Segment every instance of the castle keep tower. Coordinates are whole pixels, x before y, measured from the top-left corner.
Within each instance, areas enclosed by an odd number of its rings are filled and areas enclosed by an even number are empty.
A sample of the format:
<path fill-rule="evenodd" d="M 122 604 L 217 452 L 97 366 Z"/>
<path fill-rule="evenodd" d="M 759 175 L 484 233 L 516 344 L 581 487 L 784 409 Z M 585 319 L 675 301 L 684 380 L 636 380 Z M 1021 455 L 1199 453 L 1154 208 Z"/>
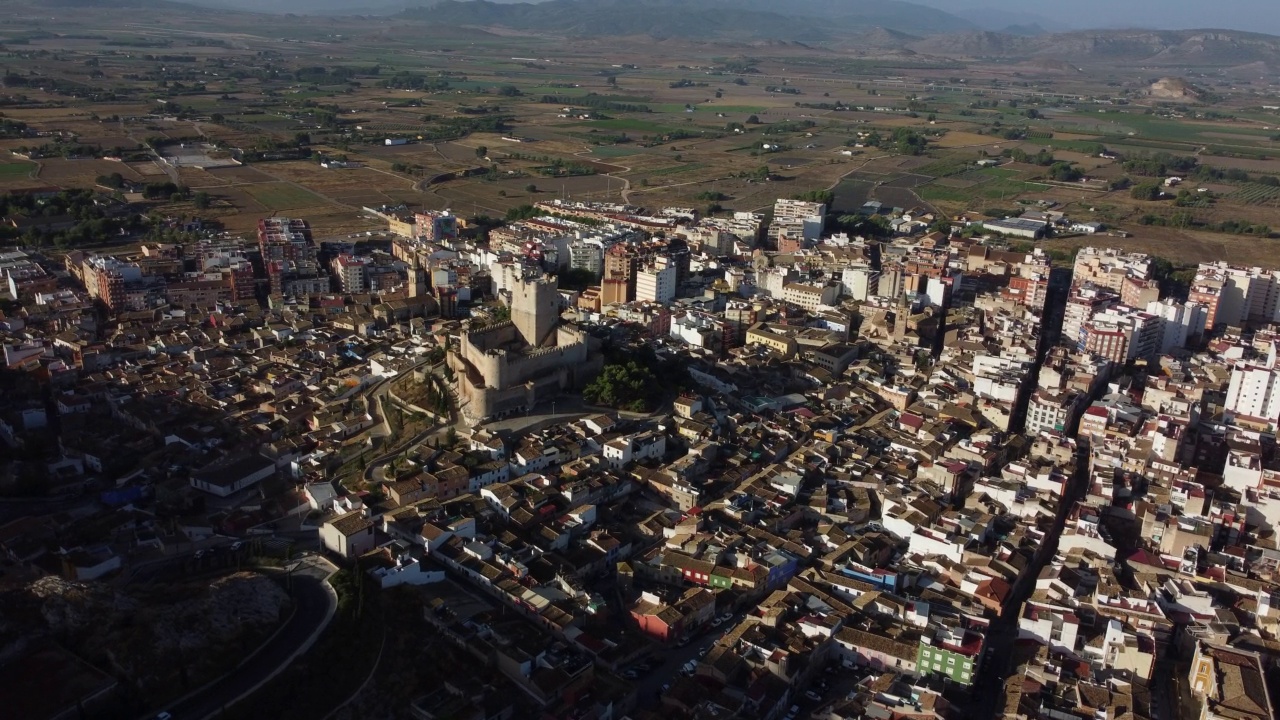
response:
<path fill-rule="evenodd" d="M 558 282 L 554 277 L 545 277 L 523 280 L 514 284 L 510 289 L 511 295 L 510 315 L 520 335 L 527 344 L 535 348 L 542 348 L 554 343 L 555 330 L 559 323 L 561 298 L 558 293 Z"/>

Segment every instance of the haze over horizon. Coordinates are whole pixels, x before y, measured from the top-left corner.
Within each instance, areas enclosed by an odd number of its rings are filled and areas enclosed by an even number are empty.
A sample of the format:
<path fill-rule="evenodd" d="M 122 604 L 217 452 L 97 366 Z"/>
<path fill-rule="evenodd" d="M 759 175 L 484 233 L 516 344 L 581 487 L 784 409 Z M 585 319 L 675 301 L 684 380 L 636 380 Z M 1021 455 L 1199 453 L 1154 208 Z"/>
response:
<path fill-rule="evenodd" d="M 1038 23 L 1047 33 L 1085 29 L 1143 28 L 1169 30 L 1198 29 L 1227 29 L 1280 35 L 1280 8 L 1274 0 L 1222 0 L 1212 3 L 1204 3 L 1191 0 L 1167 0 L 1159 4 L 1157 13 L 1148 4 L 1110 0 L 1075 0 L 1065 3 L 1054 0 L 911 0 L 917 3 L 955 14 L 984 27 L 999 29 L 1007 24 L 1005 16 L 1015 24 Z M 984 23 L 984 15 L 992 15 L 992 20 Z"/>
<path fill-rule="evenodd" d="M 1150 12 L 1150 5 L 1113 0 L 1075 0 L 1067 4 L 1055 0 L 907 0 L 912 2 L 949 13 L 972 23 L 981 29 L 1000 31 L 1012 26 L 1037 26 L 1049 33 L 1077 30 L 1132 28 L 1167 30 L 1205 29 L 1224 29 L 1280 35 L 1280 13 L 1275 0 L 1222 0 L 1209 4 L 1184 0 L 1167 0 L 1159 5 L 1159 12 Z M 407 8 L 433 5 L 434 0 L 259 0 L 177 0 L 189 4 L 279 13 L 286 12 L 329 15 L 345 12 L 387 14 Z M 528 3 L 537 4 L 548 0 L 488 0 L 500 4 Z M 781 1 L 773 11 L 784 13 L 786 3 Z"/>

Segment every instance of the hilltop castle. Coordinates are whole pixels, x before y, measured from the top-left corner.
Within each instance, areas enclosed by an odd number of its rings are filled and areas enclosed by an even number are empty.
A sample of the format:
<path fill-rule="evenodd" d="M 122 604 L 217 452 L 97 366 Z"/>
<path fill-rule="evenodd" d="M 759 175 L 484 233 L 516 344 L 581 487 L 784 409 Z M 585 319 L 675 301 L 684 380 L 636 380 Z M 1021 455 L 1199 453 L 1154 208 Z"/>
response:
<path fill-rule="evenodd" d="M 511 320 L 463 334 L 458 349 L 450 353 L 448 363 L 455 373 L 459 403 L 466 418 L 472 421 L 491 419 L 526 411 L 561 392 L 581 389 L 601 371 L 604 362 L 596 347 L 597 341 L 575 327 L 563 324 L 560 319 L 562 301 L 555 277 L 521 279 L 509 288 Z"/>

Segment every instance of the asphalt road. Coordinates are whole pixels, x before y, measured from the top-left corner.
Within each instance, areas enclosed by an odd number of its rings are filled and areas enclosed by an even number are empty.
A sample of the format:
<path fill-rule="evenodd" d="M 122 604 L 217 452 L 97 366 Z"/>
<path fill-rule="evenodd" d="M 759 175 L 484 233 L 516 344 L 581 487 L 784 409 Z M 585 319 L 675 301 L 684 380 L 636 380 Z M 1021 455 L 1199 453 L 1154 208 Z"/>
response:
<path fill-rule="evenodd" d="M 734 620 L 719 627 L 713 628 L 697 637 L 683 648 L 677 647 L 664 648 L 653 657 L 661 662 L 652 670 L 635 679 L 637 700 L 641 706 L 656 707 L 662 685 L 673 682 L 678 678 L 681 667 L 690 660 L 700 658 L 703 651 L 708 650 L 727 632 L 741 620 L 742 615 L 737 615 Z"/>
<path fill-rule="evenodd" d="M 229 707 L 289 664 L 297 654 L 327 622 L 333 597 L 323 586 L 324 580 L 318 573 L 299 571 L 293 574 L 293 597 L 297 605 L 296 610 L 283 629 L 264 647 L 241 666 L 228 675 L 166 709 L 177 720 L 204 720 L 221 712 L 224 707 Z"/>

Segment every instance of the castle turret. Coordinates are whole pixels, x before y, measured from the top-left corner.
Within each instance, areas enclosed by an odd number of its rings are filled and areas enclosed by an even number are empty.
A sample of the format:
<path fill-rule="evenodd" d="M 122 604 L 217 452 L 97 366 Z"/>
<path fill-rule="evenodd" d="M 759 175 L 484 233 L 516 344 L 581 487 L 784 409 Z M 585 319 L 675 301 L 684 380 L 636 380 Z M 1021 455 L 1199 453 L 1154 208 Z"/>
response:
<path fill-rule="evenodd" d="M 510 288 L 511 296 L 511 318 L 523 340 L 534 348 L 546 346 L 554 340 L 555 329 L 559 323 L 561 300 L 558 290 L 558 284 L 555 278 L 545 276 L 537 279 L 526 279 L 516 283 Z"/>

